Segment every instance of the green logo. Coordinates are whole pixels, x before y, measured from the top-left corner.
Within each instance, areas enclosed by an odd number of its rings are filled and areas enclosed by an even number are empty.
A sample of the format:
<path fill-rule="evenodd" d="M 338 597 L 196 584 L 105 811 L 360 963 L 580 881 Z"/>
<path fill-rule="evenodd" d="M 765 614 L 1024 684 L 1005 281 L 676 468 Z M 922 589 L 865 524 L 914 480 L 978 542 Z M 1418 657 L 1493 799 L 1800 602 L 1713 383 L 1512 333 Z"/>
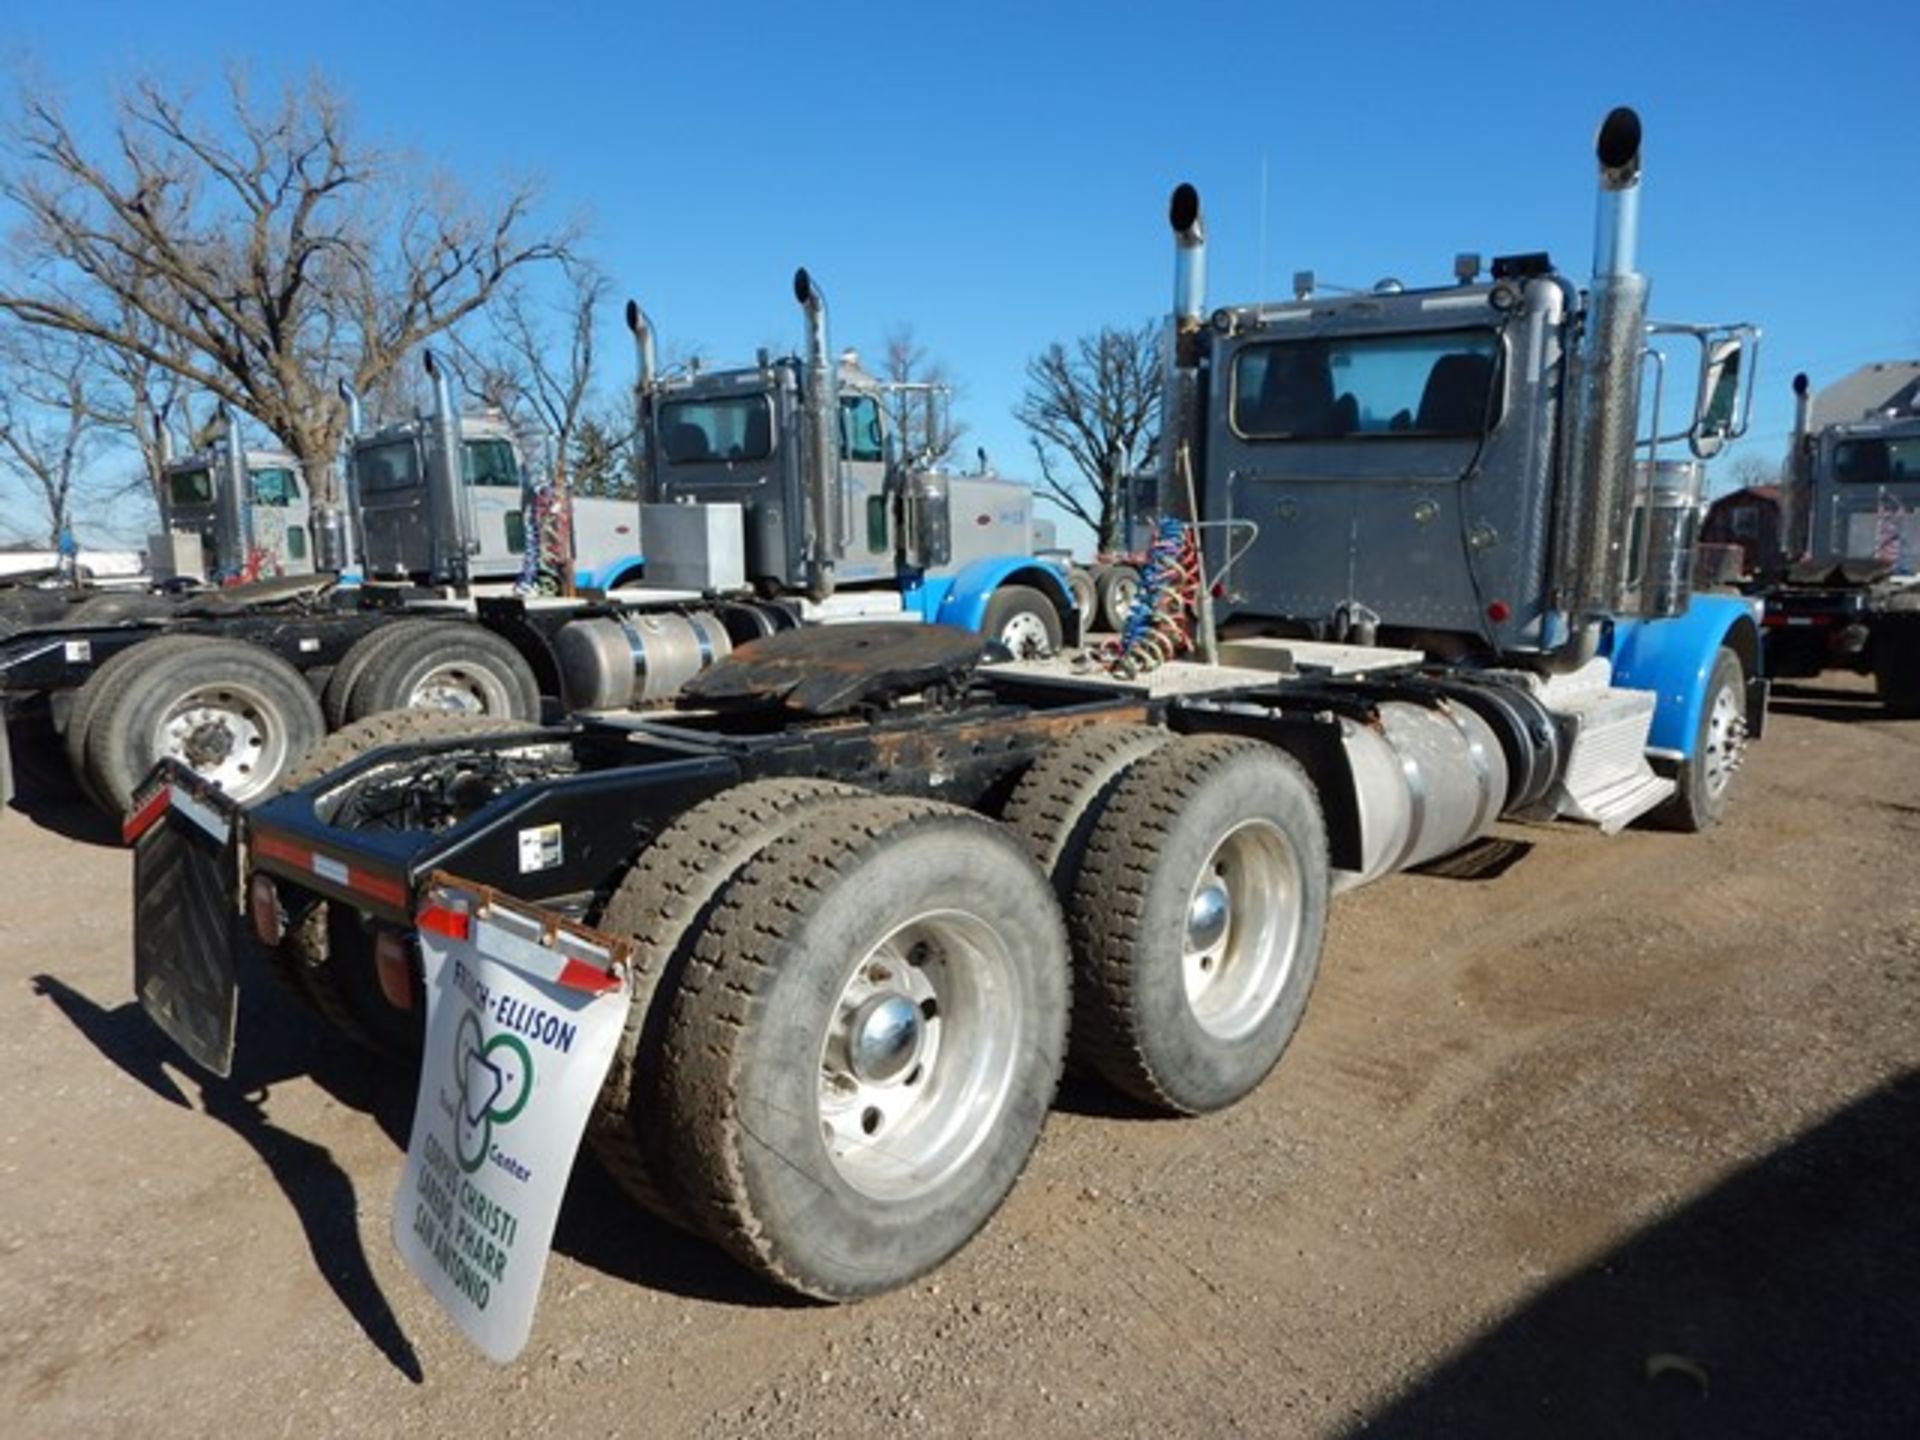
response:
<path fill-rule="evenodd" d="M 529 1051 L 521 1039 L 505 1033 L 486 1039 L 477 1011 L 468 1008 L 460 1017 L 453 1054 L 454 1080 L 457 1096 L 455 1146 L 459 1162 L 465 1173 L 474 1173 L 485 1161 L 491 1146 L 493 1126 L 508 1124 L 519 1115 L 531 1097 L 534 1073 Z"/>

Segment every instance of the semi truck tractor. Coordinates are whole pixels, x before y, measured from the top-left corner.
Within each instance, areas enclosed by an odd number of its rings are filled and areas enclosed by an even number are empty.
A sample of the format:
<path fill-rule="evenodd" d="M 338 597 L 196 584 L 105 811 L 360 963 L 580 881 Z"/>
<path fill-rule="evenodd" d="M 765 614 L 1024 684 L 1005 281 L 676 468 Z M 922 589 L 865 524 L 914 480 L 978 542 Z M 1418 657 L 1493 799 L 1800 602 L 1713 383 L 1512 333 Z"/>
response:
<path fill-rule="evenodd" d="M 1889 714 L 1920 717 L 1920 364 L 1870 366 L 1823 392 L 1820 418 L 1807 375 L 1794 376 L 1795 422 L 1780 497 L 1780 553 L 1759 556 L 1752 588 L 1765 602 L 1766 664 L 1775 677 L 1812 677 L 1828 670 L 1870 674 Z M 1869 406 L 1837 411 L 1827 396 L 1871 394 Z"/>
<path fill-rule="evenodd" d="M 857 377 L 844 386 L 829 355 L 823 295 L 803 271 L 798 292 L 810 337 L 808 356 L 663 382 L 653 373 L 651 332 L 633 307 L 643 365 L 638 391 L 647 473 L 639 501 L 576 501 L 576 532 L 602 549 L 576 555 L 580 584 L 619 592 L 567 599 L 513 596 L 528 544 L 518 457 L 504 423 L 457 414 L 446 369 L 428 357 L 436 411 L 421 421 L 366 431 L 350 391 L 348 471 L 353 552 L 366 583 L 346 586 L 324 571 L 184 595 L 36 597 L 0 640 L 0 706 L 30 755 L 71 773 L 97 804 L 123 815 L 139 780 L 162 755 L 178 759 L 242 802 L 264 795 L 330 729 L 388 709 L 427 708 L 501 720 L 661 703 L 735 644 L 794 626 L 880 616 L 981 630 L 1020 655 L 1049 655 L 1079 635 L 1063 567 L 1032 555 L 1031 491 L 995 477 L 956 477 L 894 456 L 875 385 Z M 217 565 L 252 552 L 260 507 L 241 503 L 252 483 L 231 440 L 213 474 L 208 553 Z M 653 534 L 654 563 L 642 557 L 641 533 Z M 347 554 L 337 537 L 322 552 Z"/>
<path fill-rule="evenodd" d="M 1641 126 L 1621 109 L 1600 128 L 1599 254 L 1584 286 L 1536 253 L 1430 289 L 1209 309 L 1198 195 L 1174 192 L 1175 300 L 1165 358 L 1160 522 L 1142 578 L 1144 616 L 1090 665 L 999 658 L 963 629 L 871 624 L 791 630 L 741 647 L 682 686 L 677 708 L 459 735 L 388 717 L 336 735 L 281 794 L 244 813 L 172 760 L 148 779 L 134 815 L 136 988 L 157 1023 L 215 1072 L 232 1063 L 236 990 L 276 970 L 343 1039 L 418 1061 L 419 1100 L 394 1224 L 400 1248 L 465 1330 L 498 1359 L 524 1342 L 558 1197 L 583 1136 L 636 1201 L 784 1287 L 833 1301 L 888 1291 L 938 1266 L 985 1224 L 1025 1167 L 1068 1057 L 1146 1107 L 1182 1115 L 1223 1109 L 1258 1087 L 1282 1055 L 1309 1002 L 1333 894 L 1471 846 L 1503 818 L 1621 827 L 1643 815 L 1702 830 L 1722 816 L 1765 700 L 1754 604 L 1685 594 L 1687 527 L 1655 493 L 1662 466 L 1697 464 L 1742 429 L 1753 328 L 1652 323 L 1636 258 Z M 773 553 L 800 578 L 848 528 L 832 522 Z M 792 395 L 803 443 L 818 443 L 834 407 L 801 384 Z M 473 1215 L 515 1217 L 511 1243 L 485 1251 L 463 1244 Z M 1695 353 L 1688 384 L 1658 380 L 1668 349 Z M 912 490 L 894 491 L 906 536 L 916 535 Z M 789 496 L 830 517 L 836 496 Z"/>
<path fill-rule="evenodd" d="M 221 443 L 197 455 L 163 462 L 159 530 L 149 538 L 149 565 L 155 581 L 201 583 L 313 574 L 317 568 L 310 498 L 296 458 L 284 452 L 246 448 L 240 439 L 237 418 L 227 406 Z"/>

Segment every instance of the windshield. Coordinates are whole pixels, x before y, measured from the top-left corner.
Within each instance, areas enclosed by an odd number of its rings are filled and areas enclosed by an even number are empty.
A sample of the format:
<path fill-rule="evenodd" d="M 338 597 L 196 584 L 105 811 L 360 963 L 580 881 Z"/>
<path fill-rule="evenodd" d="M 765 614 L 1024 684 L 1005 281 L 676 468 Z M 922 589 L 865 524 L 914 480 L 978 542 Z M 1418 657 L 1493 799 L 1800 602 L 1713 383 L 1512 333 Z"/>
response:
<path fill-rule="evenodd" d="M 172 504 L 178 506 L 210 504 L 214 498 L 210 472 L 206 467 L 173 472 L 167 479 L 169 497 Z"/>
<path fill-rule="evenodd" d="M 297 488 L 292 470 L 284 468 L 254 470 L 249 478 L 253 504 L 275 507 L 284 507 L 292 504 L 297 497 Z"/>
<path fill-rule="evenodd" d="M 771 412 L 766 396 L 757 394 L 724 399 L 671 401 L 659 407 L 659 429 L 662 451 L 670 465 L 732 460 L 752 461 L 767 458 L 772 448 Z"/>
<path fill-rule="evenodd" d="M 1232 379 L 1232 418 L 1235 431 L 1246 438 L 1294 440 L 1389 437 L 1478 437 L 1497 419 L 1497 340 L 1491 331 L 1479 329 L 1407 336 L 1341 337 L 1249 345 L 1236 356 Z"/>
<path fill-rule="evenodd" d="M 512 445 L 504 439 L 467 440 L 463 444 L 463 479 L 468 486 L 518 488 L 520 483 Z"/>
<path fill-rule="evenodd" d="M 1835 478 L 1842 484 L 1892 484 L 1920 482 L 1920 436 L 1895 439 L 1871 438 L 1841 440 L 1833 449 L 1833 470 Z"/>
<path fill-rule="evenodd" d="M 418 451 L 411 438 L 361 446 L 354 455 L 354 468 L 362 495 L 387 493 L 418 487 L 420 480 Z"/>

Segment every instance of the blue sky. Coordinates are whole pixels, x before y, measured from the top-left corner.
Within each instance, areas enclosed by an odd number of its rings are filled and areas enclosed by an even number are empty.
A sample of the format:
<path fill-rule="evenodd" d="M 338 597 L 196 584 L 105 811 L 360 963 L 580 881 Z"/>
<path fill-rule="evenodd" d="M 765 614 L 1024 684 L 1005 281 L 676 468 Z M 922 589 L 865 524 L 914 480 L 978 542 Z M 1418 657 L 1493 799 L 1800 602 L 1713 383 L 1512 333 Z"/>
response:
<path fill-rule="evenodd" d="M 112 85 L 146 71 L 214 87 L 225 62 L 242 60 L 259 83 L 318 67 L 345 90 L 367 135 L 419 151 L 482 190 L 501 175 L 540 172 L 553 213 L 588 217 L 591 251 L 672 340 L 696 340 L 723 362 L 800 338 L 787 278 L 804 262 L 828 288 L 836 343 L 872 350 L 903 320 L 966 384 L 959 412 L 1006 472 L 1031 474 L 1024 436 L 1010 416 L 1026 358 L 1051 340 L 1165 311 L 1171 270 L 1163 203 L 1176 180 L 1198 184 L 1207 210 L 1215 303 L 1277 295 L 1298 267 L 1343 284 L 1443 281 L 1455 252 L 1547 249 L 1575 276 L 1591 259 L 1593 127 L 1611 104 L 1633 103 L 1646 123 L 1642 260 L 1663 318 L 1757 320 L 1767 331 L 1754 433 L 1742 450 L 1776 460 L 1785 441 L 1793 369 L 1826 382 L 1865 360 L 1920 355 L 1920 163 L 1910 84 L 1920 19 L 1904 4 L 1697 4 L 1550 6 L 1208 4 L 728 5 L 246 4 L 123 5 L 14 0 L 0 34 L 0 60 L 29 64 L 61 88 L 78 116 L 101 114 Z"/>

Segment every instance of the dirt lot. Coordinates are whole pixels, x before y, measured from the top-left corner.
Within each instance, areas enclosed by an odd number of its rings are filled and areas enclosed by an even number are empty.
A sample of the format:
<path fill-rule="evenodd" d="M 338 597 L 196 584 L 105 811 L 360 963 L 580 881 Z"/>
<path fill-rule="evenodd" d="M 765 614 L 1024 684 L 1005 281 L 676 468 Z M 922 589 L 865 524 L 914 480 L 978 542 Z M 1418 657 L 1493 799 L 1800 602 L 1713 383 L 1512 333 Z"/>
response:
<path fill-rule="evenodd" d="M 243 999 L 240 1070 L 231 1084 L 204 1082 L 151 1029 L 129 995 L 128 858 L 71 808 L 0 816 L 0 1054 L 13 1098 L 0 1122 L 0 1432 L 9 1435 L 679 1435 L 1544 1433 L 1790 1435 L 1920 1434 L 1920 884 L 1920 724 L 1896 725 L 1839 688 L 1784 697 L 1726 827 L 1708 838 L 1513 829 L 1533 849 L 1497 879 L 1398 878 L 1336 903 L 1332 943 L 1301 1036 L 1262 1092 L 1227 1115 L 1186 1123 L 1142 1118 L 1091 1085 L 1070 1086 L 1024 1182 L 986 1233 L 944 1272 L 904 1294 L 841 1310 L 794 1304 L 749 1282 L 716 1252 L 630 1214 L 606 1180 L 584 1165 L 569 1197 L 530 1350 L 513 1367 L 491 1367 L 444 1322 L 392 1250 L 386 1209 L 400 1171 L 411 1086 L 317 1042 L 300 1012 L 264 984 Z"/>

